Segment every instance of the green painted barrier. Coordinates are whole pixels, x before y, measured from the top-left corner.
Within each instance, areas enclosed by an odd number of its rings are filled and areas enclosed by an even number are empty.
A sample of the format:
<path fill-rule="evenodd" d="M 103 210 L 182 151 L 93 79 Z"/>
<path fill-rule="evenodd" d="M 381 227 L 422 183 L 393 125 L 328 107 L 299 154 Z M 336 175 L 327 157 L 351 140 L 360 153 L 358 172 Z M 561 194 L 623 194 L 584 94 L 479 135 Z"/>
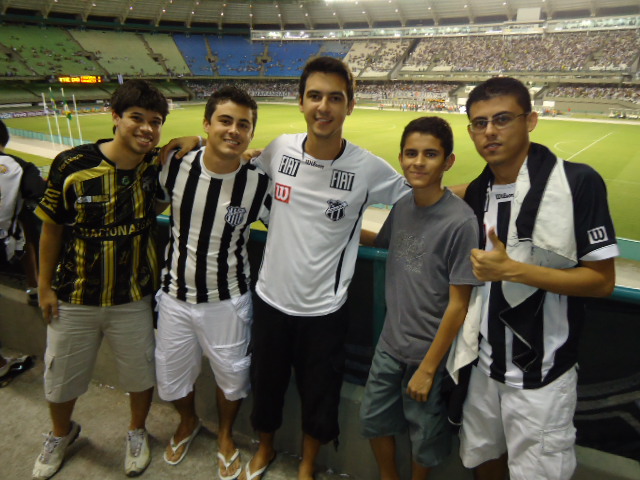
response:
<path fill-rule="evenodd" d="M 636 261 L 640 261 L 640 241 L 629 239 L 619 237 L 617 240 L 621 254 L 621 257 L 627 259 Z"/>
<path fill-rule="evenodd" d="M 383 249 L 361 246 L 359 250 L 358 261 L 368 261 L 373 262 L 372 295 L 373 311 L 372 327 L 373 331 L 373 338 L 376 343 L 382 329 L 386 307 L 384 291 L 385 264 L 387 256 L 387 251 Z M 613 293 L 609 298 L 611 300 L 640 305 L 640 289 L 620 286 L 616 286 Z M 618 242 L 621 252 L 621 257 L 633 260 L 640 261 L 640 242 L 622 238 L 618 238 Z M 266 241 L 267 232 L 251 229 L 251 240 L 262 243 Z M 164 215 L 159 215 L 159 223 L 169 225 L 169 218 Z"/>

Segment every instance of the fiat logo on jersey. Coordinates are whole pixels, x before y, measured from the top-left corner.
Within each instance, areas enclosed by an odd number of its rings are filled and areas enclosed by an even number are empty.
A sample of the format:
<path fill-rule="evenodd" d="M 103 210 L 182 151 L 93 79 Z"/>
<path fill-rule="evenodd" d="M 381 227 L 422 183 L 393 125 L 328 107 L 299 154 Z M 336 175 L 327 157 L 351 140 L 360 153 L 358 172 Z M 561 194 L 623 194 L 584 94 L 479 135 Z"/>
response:
<path fill-rule="evenodd" d="M 227 213 L 225 216 L 225 222 L 234 227 L 240 225 L 243 221 L 247 210 L 243 207 L 233 206 L 227 206 Z"/>
<path fill-rule="evenodd" d="M 289 203 L 291 194 L 291 187 L 283 184 L 275 183 L 275 199 L 285 203 Z"/>
<path fill-rule="evenodd" d="M 343 218 L 345 214 L 345 210 L 348 205 L 347 202 L 338 200 L 328 200 L 329 207 L 325 212 L 326 216 L 333 221 L 337 221 Z"/>

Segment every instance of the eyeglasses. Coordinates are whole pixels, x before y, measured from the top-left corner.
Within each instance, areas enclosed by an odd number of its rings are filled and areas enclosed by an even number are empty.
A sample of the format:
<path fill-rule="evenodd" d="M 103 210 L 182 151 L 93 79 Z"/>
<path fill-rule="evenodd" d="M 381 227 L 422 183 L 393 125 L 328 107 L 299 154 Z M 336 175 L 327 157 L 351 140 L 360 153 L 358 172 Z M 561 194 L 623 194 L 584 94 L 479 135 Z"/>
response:
<path fill-rule="evenodd" d="M 497 129 L 502 130 L 512 124 L 517 118 L 529 115 L 530 112 L 527 113 L 518 114 L 510 113 L 503 113 L 496 115 L 490 119 L 480 118 L 473 119 L 468 126 L 469 130 L 474 133 L 480 133 L 485 131 L 490 123 Z"/>

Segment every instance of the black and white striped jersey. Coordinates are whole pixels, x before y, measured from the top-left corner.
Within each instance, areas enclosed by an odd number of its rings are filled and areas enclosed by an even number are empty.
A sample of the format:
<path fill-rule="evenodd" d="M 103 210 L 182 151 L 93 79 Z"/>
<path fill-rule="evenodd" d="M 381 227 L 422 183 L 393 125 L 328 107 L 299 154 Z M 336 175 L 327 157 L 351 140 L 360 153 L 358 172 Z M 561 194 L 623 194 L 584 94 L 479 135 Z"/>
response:
<path fill-rule="evenodd" d="M 269 177 L 251 164 L 243 164 L 234 172 L 227 174 L 217 174 L 206 169 L 202 160 L 205 147 L 188 153 L 180 160 L 173 158 L 163 167 L 160 176 L 160 183 L 171 206 L 170 236 L 166 251 L 166 260 L 162 275 L 162 290 L 178 299 L 191 303 L 202 303 L 228 299 L 244 294 L 250 288 L 250 276 L 247 246 L 251 224 L 257 220 L 267 221 L 270 207 Z"/>
<path fill-rule="evenodd" d="M 541 355 L 524 371 L 513 363 L 513 334 L 500 318 L 501 313 L 510 308 L 503 294 L 501 282 L 487 282 L 484 287 L 485 299 L 481 327 L 481 337 L 478 367 L 492 378 L 517 388 L 538 388 L 550 383 L 577 363 L 577 342 L 584 316 L 584 299 L 545 292 L 541 307 L 535 313 L 536 324 L 533 346 Z M 573 230 L 575 238 L 578 259 L 585 261 L 599 261 L 617 256 L 618 252 L 614 230 L 608 207 L 605 185 L 600 176 L 592 168 L 582 164 L 564 162 L 565 173 L 573 199 L 573 211 L 570 215 L 558 210 L 557 215 L 573 219 Z M 493 185 L 487 193 L 484 218 L 485 235 L 493 226 L 503 243 L 507 237 L 516 184 L 505 185 Z M 602 239 L 594 239 L 594 232 L 604 231 Z M 491 250 L 493 246 L 488 238 L 485 250 Z"/>

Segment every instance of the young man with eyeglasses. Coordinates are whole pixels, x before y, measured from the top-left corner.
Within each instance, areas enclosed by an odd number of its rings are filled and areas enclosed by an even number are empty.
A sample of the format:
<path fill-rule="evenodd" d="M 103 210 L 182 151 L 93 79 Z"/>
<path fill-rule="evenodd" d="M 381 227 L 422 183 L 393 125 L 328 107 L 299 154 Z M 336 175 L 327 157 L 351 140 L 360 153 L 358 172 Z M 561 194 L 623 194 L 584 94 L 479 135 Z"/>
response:
<path fill-rule="evenodd" d="M 602 297 L 611 294 L 615 281 L 614 257 L 618 255 L 615 234 L 608 208 L 605 183 L 590 166 L 563 161 L 544 146 L 530 142 L 529 134 L 537 125 L 537 114 L 531 110 L 531 99 L 527 88 L 515 78 L 498 77 L 487 80 L 472 91 L 467 102 L 468 130 L 478 152 L 487 162 L 486 169 L 466 188 L 465 199 L 475 212 L 479 221 L 481 249 L 471 251 L 474 275 L 486 283 L 475 291 L 471 307 L 452 358 L 460 365 L 473 362 L 468 394 L 464 403 L 460 450 L 463 463 L 467 468 L 475 468 L 475 479 L 504 480 L 508 469 L 511 480 L 538 479 L 569 480 L 575 468 L 575 430 L 572 421 L 576 403 L 577 340 L 584 313 L 582 297 Z M 462 348 L 477 341 L 479 328 L 479 341 L 476 352 Z"/>

